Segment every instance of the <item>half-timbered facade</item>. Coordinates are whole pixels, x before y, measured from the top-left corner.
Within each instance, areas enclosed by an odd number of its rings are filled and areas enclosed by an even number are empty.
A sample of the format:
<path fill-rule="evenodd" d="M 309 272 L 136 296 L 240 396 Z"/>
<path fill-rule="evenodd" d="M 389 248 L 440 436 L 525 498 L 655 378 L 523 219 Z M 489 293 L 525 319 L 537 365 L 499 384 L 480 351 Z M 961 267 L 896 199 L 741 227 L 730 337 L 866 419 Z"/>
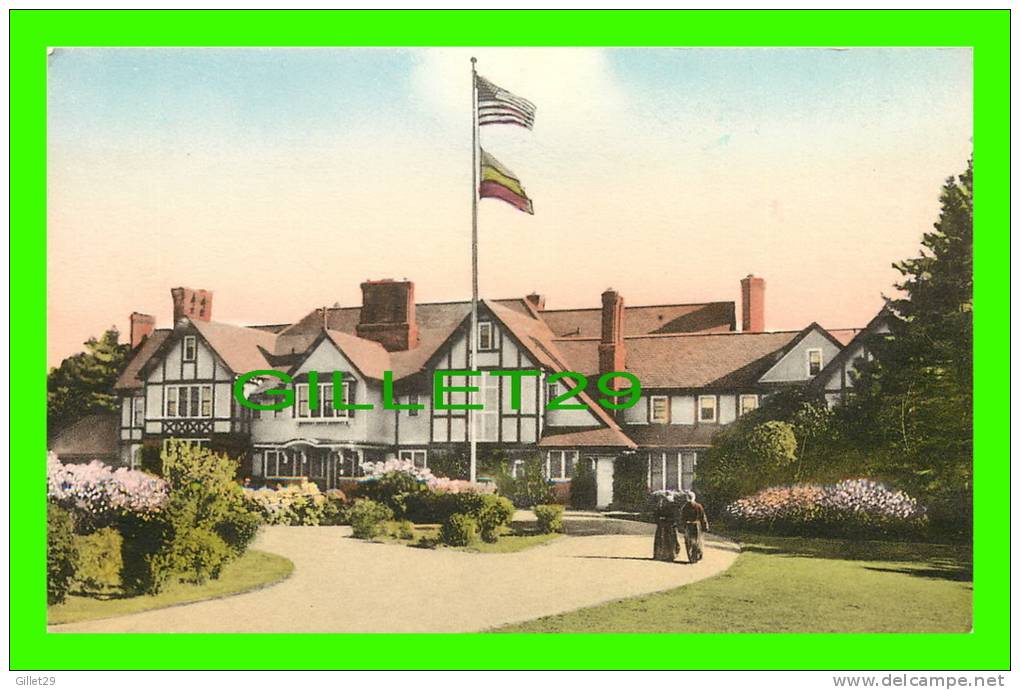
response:
<path fill-rule="evenodd" d="M 359 474 L 362 463 L 396 457 L 427 467 L 433 454 L 465 452 L 470 423 L 481 454 L 497 449 L 515 464 L 539 452 L 550 481 L 569 481 L 580 462 L 595 469 L 598 506 L 611 505 L 613 478 L 618 463 L 643 461 L 650 490 L 691 488 L 700 456 L 710 445 L 714 431 L 756 408 L 777 387 L 808 384 L 838 357 L 850 331 L 827 331 L 815 323 L 795 332 L 764 332 L 764 281 L 750 276 L 742 282 L 743 330 L 736 330 L 735 302 L 625 307 L 621 295 L 607 289 L 599 309 L 546 310 L 542 296 L 480 302 L 477 329 L 470 334 L 470 303 L 415 303 L 413 282 L 385 280 L 362 283 L 362 306 L 315 309 L 291 324 L 244 327 L 211 321 L 212 293 L 175 288 L 173 329 L 155 331 L 152 316 L 132 314 L 133 357 L 117 383 L 122 400 L 120 435 L 123 462 L 134 465 L 142 447 L 155 447 L 171 436 L 229 449 L 245 457 L 244 472 L 258 482 L 305 476 L 327 489 Z M 631 408 L 614 412 L 601 404 L 596 379 L 614 370 L 628 372 L 641 381 L 641 394 Z M 281 386 L 293 388 L 294 404 L 281 410 L 250 410 L 233 399 L 232 388 L 238 377 L 256 369 L 285 373 L 287 384 L 269 375 L 251 380 L 244 391 L 253 402 L 270 403 Z M 442 380 L 449 390 L 442 401 L 433 400 L 436 371 L 455 372 Z M 589 380 L 583 389 L 567 378 L 550 384 L 550 375 L 575 371 Z M 473 401 L 484 407 L 471 412 L 445 407 L 468 402 L 467 386 L 478 387 Z M 469 338 L 476 338 L 475 376 L 468 376 L 469 364 Z M 519 381 L 519 405 L 512 404 L 513 381 Z M 570 409 L 548 409 L 553 399 L 568 403 Z M 387 391 L 398 409 L 385 409 Z M 342 401 L 348 409 L 335 409 L 333 401 Z"/>

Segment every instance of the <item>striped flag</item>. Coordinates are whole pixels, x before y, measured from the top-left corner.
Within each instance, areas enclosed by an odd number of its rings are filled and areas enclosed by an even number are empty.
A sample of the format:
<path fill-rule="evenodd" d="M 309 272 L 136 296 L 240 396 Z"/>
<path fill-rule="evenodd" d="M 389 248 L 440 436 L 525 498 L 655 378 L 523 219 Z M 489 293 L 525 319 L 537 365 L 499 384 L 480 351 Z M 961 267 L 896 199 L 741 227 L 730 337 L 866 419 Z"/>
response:
<path fill-rule="evenodd" d="M 489 198 L 500 199 L 529 214 L 534 214 L 532 202 L 525 192 L 518 178 L 498 161 L 484 150 L 480 150 L 481 160 L 479 198 Z"/>
<path fill-rule="evenodd" d="M 533 129 L 536 108 L 531 102 L 493 84 L 480 75 L 476 75 L 478 125 L 503 124 L 513 124 L 530 129 Z"/>

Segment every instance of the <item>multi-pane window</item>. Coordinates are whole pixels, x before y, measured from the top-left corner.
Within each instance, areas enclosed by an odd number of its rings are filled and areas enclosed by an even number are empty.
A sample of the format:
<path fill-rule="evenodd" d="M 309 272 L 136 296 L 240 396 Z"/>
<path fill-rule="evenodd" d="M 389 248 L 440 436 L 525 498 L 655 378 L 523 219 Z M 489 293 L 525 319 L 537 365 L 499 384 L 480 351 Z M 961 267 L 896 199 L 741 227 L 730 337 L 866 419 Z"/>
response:
<path fill-rule="evenodd" d="M 823 364 L 822 349 L 809 349 L 807 352 L 808 376 L 815 376 L 821 372 Z"/>
<path fill-rule="evenodd" d="M 739 396 L 739 415 L 743 415 L 757 409 L 759 405 L 759 396 L 756 394 L 743 394 Z"/>
<path fill-rule="evenodd" d="M 698 397 L 698 418 L 700 422 L 707 423 L 714 423 L 717 419 L 717 397 L 713 395 L 707 395 Z"/>
<path fill-rule="evenodd" d="M 690 489 L 693 484 L 696 461 L 696 453 L 692 451 L 684 451 L 682 452 L 653 452 L 649 454 L 649 487 L 651 491 L 662 490 L 668 490 L 673 491 Z"/>
<path fill-rule="evenodd" d="M 329 383 L 324 383 L 317 384 L 318 390 L 318 405 L 314 408 L 310 408 L 309 391 L 309 386 L 306 382 L 295 385 L 297 404 L 296 404 L 298 418 L 321 419 L 349 419 L 352 411 L 348 409 L 334 409 L 334 400 L 333 385 Z M 351 382 L 345 381 L 342 386 L 342 403 L 351 405 L 352 386 Z"/>
<path fill-rule="evenodd" d="M 496 349 L 495 334 L 493 323 L 489 321 L 480 321 L 478 324 L 478 336 L 477 343 L 479 351 L 490 351 Z"/>
<path fill-rule="evenodd" d="M 669 423 L 669 396 L 651 396 L 650 401 L 650 419 L 651 423 L 665 424 Z"/>
<path fill-rule="evenodd" d="M 196 351 L 197 347 L 196 336 L 185 336 L 183 339 L 183 361 L 188 362 L 194 362 L 196 359 Z"/>
<path fill-rule="evenodd" d="M 578 460 L 579 451 L 563 450 L 548 451 L 546 462 L 546 477 L 550 479 L 567 479 L 572 477 Z"/>
<path fill-rule="evenodd" d="M 399 455 L 400 460 L 412 462 L 416 468 L 427 468 L 427 450 L 400 450 Z"/>
<path fill-rule="evenodd" d="M 472 393 L 473 403 L 482 405 L 482 409 L 472 410 L 472 417 L 474 421 L 474 438 L 478 441 L 498 441 L 499 428 L 499 378 L 491 375 L 486 372 L 482 372 L 481 381 L 476 377 L 472 377 L 471 385 L 479 388 L 478 392 Z"/>
<path fill-rule="evenodd" d="M 165 386 L 165 417 L 196 418 L 207 418 L 212 416 L 212 386 L 203 384 L 197 385 L 181 385 Z"/>
<path fill-rule="evenodd" d="M 144 397 L 138 396 L 132 397 L 132 426 L 137 427 L 143 426 L 144 420 Z"/>
<path fill-rule="evenodd" d="M 418 394 L 410 394 L 408 397 L 408 405 L 419 405 L 420 403 Z M 414 417 L 419 415 L 420 410 L 413 408 L 408 410 L 408 416 Z"/>

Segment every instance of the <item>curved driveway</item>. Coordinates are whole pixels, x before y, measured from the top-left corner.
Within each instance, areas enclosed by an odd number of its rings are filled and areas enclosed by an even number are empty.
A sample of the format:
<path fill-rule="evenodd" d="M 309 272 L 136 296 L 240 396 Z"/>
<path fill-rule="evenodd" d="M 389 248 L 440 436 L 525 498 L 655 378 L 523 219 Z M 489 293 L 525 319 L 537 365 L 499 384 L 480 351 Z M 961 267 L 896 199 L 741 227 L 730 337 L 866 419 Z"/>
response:
<path fill-rule="evenodd" d="M 648 557 L 652 550 L 651 535 L 565 536 L 548 544 L 511 554 L 482 554 L 443 549 L 429 550 L 352 539 L 349 527 L 265 527 L 253 546 L 288 557 L 296 564 L 292 577 L 276 585 L 244 594 L 119 617 L 50 627 L 52 632 L 469 632 L 672 588 L 717 574 L 731 565 L 739 551 L 735 544 L 709 537 L 704 560 L 697 564 L 655 562 Z"/>

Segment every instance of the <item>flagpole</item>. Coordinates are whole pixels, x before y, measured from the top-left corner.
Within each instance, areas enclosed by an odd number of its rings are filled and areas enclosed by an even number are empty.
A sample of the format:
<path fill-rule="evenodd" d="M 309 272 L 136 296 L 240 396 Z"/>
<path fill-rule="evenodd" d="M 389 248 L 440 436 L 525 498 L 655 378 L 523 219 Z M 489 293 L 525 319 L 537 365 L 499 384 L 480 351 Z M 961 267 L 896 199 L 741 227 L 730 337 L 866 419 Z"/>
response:
<path fill-rule="evenodd" d="M 479 167 L 478 163 L 479 151 L 479 129 L 478 120 L 476 58 L 471 56 L 472 142 L 472 227 L 471 246 L 472 268 L 472 292 L 470 330 L 468 337 L 469 347 L 469 370 L 475 370 L 476 364 L 478 309 L 478 211 Z M 470 480 L 473 484 L 477 479 L 477 443 L 474 425 L 474 410 L 468 409 L 467 432 L 470 448 Z M 476 396 L 472 395 L 472 403 Z"/>

